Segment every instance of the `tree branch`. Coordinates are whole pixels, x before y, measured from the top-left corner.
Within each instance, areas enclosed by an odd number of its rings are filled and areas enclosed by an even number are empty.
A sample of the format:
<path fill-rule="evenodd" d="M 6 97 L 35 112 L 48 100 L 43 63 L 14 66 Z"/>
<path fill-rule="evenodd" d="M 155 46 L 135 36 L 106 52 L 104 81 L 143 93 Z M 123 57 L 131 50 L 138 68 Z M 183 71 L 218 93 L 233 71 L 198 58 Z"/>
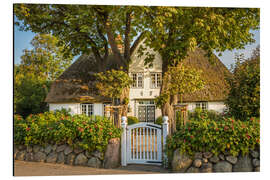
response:
<path fill-rule="evenodd" d="M 133 12 L 127 12 L 126 15 L 126 26 L 125 33 L 124 46 L 125 50 L 124 48 L 124 58 L 128 60 L 129 62 L 130 60 L 129 61 L 130 57 L 130 40 L 129 36 L 130 32 L 131 20 L 131 13 Z"/>
<path fill-rule="evenodd" d="M 101 31 L 100 27 L 98 23 L 96 24 L 97 30 L 97 31 L 99 35 L 101 38 L 102 40 L 103 38 L 104 45 L 105 53 L 103 57 L 103 60 L 106 60 L 108 56 L 108 42 L 103 33 L 102 34 L 102 29 Z"/>
<path fill-rule="evenodd" d="M 131 56 L 139 44 L 143 39 L 145 36 L 147 32 L 148 31 L 145 31 L 140 34 L 140 35 L 134 42 L 130 49 L 130 54 Z"/>

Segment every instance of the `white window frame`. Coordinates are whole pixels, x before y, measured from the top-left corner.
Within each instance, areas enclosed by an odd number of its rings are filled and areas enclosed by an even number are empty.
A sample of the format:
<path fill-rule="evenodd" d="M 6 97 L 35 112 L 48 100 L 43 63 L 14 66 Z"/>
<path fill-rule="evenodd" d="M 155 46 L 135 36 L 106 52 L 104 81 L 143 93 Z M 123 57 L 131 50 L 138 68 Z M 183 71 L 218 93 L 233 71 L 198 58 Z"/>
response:
<path fill-rule="evenodd" d="M 162 82 L 162 74 L 160 73 L 154 72 L 156 73 L 150 73 L 150 81 L 151 85 L 149 86 L 153 89 L 162 87 L 161 86 Z M 159 83 L 158 82 L 158 74 L 160 76 Z M 154 75 L 154 82 L 152 81 L 153 79 L 152 78 Z"/>
<path fill-rule="evenodd" d="M 142 72 L 132 72 L 131 74 L 132 82 L 133 80 L 132 84 L 132 88 L 144 88 L 144 73 Z M 141 81 L 141 86 L 139 86 L 139 80 L 140 76 L 142 78 Z"/>
<path fill-rule="evenodd" d="M 203 110 L 208 110 L 208 102 L 206 101 L 202 101 L 200 102 L 196 102 L 196 108 L 201 108 Z"/>
<path fill-rule="evenodd" d="M 94 104 L 92 103 L 85 103 L 81 104 L 81 114 L 84 114 L 88 116 L 94 116 Z M 85 111 L 84 109 L 85 106 Z"/>

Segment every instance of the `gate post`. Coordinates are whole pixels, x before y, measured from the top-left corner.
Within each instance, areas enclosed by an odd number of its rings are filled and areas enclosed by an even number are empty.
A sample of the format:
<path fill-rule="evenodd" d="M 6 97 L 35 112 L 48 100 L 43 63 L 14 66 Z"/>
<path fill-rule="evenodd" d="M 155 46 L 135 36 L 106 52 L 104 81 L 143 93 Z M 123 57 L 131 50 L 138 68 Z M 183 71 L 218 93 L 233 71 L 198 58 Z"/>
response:
<path fill-rule="evenodd" d="M 163 131 L 163 151 L 164 163 L 164 167 L 167 167 L 167 157 L 165 152 L 166 144 L 166 140 L 169 130 L 168 116 L 163 116 L 163 121 L 162 125 Z"/>
<path fill-rule="evenodd" d="M 121 164 L 122 166 L 126 166 L 127 164 L 126 145 L 127 147 L 126 140 L 126 134 L 127 122 L 127 118 L 128 117 L 124 116 L 120 119 L 122 120 L 121 126 L 123 129 L 122 135 L 121 138 Z"/>

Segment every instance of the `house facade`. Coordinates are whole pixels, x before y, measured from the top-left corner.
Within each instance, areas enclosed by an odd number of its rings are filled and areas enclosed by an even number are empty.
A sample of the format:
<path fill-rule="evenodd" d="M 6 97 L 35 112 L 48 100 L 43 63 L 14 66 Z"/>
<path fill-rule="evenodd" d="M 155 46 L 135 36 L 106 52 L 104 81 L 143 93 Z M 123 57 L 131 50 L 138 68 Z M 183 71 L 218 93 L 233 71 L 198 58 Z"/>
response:
<path fill-rule="evenodd" d="M 49 110 L 51 111 L 63 109 L 70 109 L 71 114 L 81 114 L 105 116 L 105 107 L 111 103 L 110 99 L 96 95 L 94 88 L 94 84 L 90 77 L 91 74 L 95 73 L 95 61 L 89 56 L 81 56 L 53 83 L 46 100 L 49 104 Z M 128 116 L 134 116 L 143 122 L 153 122 L 162 115 L 160 109 L 156 107 L 154 100 L 160 93 L 160 89 L 162 81 L 162 60 L 160 55 L 149 48 L 146 50 L 155 54 L 155 58 L 151 67 L 144 65 L 145 56 L 138 57 L 136 49 L 131 56 L 132 62 L 129 68 L 129 74 L 133 82 L 130 88 L 128 111 Z M 198 92 L 190 94 L 188 93 L 183 96 L 183 103 L 188 105 L 188 110 L 192 111 L 197 107 L 204 109 L 217 111 L 218 112 L 222 112 L 227 108 L 224 104 L 224 100 L 226 96 L 226 87 L 224 83 L 224 72 L 228 72 L 227 68 L 217 58 L 215 65 L 210 64 L 207 58 L 203 54 L 202 50 L 196 50 L 195 52 L 190 54 L 188 58 L 183 62 L 195 68 L 202 69 L 203 73 L 202 76 L 206 81 L 206 85 L 204 89 Z M 112 65 L 118 65 L 114 63 L 111 65 L 109 60 L 104 66 L 110 69 Z"/>

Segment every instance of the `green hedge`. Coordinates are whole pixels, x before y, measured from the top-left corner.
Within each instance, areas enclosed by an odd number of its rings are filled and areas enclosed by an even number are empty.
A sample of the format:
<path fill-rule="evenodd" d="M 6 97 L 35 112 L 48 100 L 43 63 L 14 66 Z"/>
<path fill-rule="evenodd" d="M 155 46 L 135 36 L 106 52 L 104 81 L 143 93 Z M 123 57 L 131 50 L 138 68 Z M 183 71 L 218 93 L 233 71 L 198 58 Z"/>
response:
<path fill-rule="evenodd" d="M 162 125 L 163 121 L 162 116 L 160 116 L 155 120 L 155 124 Z"/>
<path fill-rule="evenodd" d="M 139 123 L 139 121 L 137 117 L 129 116 L 127 117 L 128 121 L 128 125 L 130 125 L 134 124 Z"/>
<path fill-rule="evenodd" d="M 183 127 L 178 131 L 171 136 L 167 138 L 167 150 L 168 156 L 171 156 L 175 149 L 180 148 L 180 153 L 186 153 L 192 155 L 196 152 L 211 152 L 217 155 L 217 154 L 221 153 L 228 152 L 235 156 L 239 154 L 239 153 L 246 154 L 250 149 L 254 149 L 255 147 L 260 145 L 260 126 L 259 119 L 252 118 L 245 122 L 231 118 L 224 118 L 218 121 L 203 118 L 199 121 L 195 120 L 194 121 L 190 121 Z"/>
<path fill-rule="evenodd" d="M 55 144 L 59 144 L 66 143 L 74 147 L 80 147 L 84 149 L 89 151 L 98 150 L 102 152 L 104 151 L 108 143 L 109 139 L 121 136 L 121 129 L 114 127 L 112 123 L 106 118 L 100 116 L 90 117 L 83 115 L 70 115 L 69 113 L 60 111 L 54 112 L 46 112 L 42 114 L 30 115 L 25 119 L 18 115 L 14 115 L 14 140 L 15 144 L 28 145 L 36 145 Z"/>

